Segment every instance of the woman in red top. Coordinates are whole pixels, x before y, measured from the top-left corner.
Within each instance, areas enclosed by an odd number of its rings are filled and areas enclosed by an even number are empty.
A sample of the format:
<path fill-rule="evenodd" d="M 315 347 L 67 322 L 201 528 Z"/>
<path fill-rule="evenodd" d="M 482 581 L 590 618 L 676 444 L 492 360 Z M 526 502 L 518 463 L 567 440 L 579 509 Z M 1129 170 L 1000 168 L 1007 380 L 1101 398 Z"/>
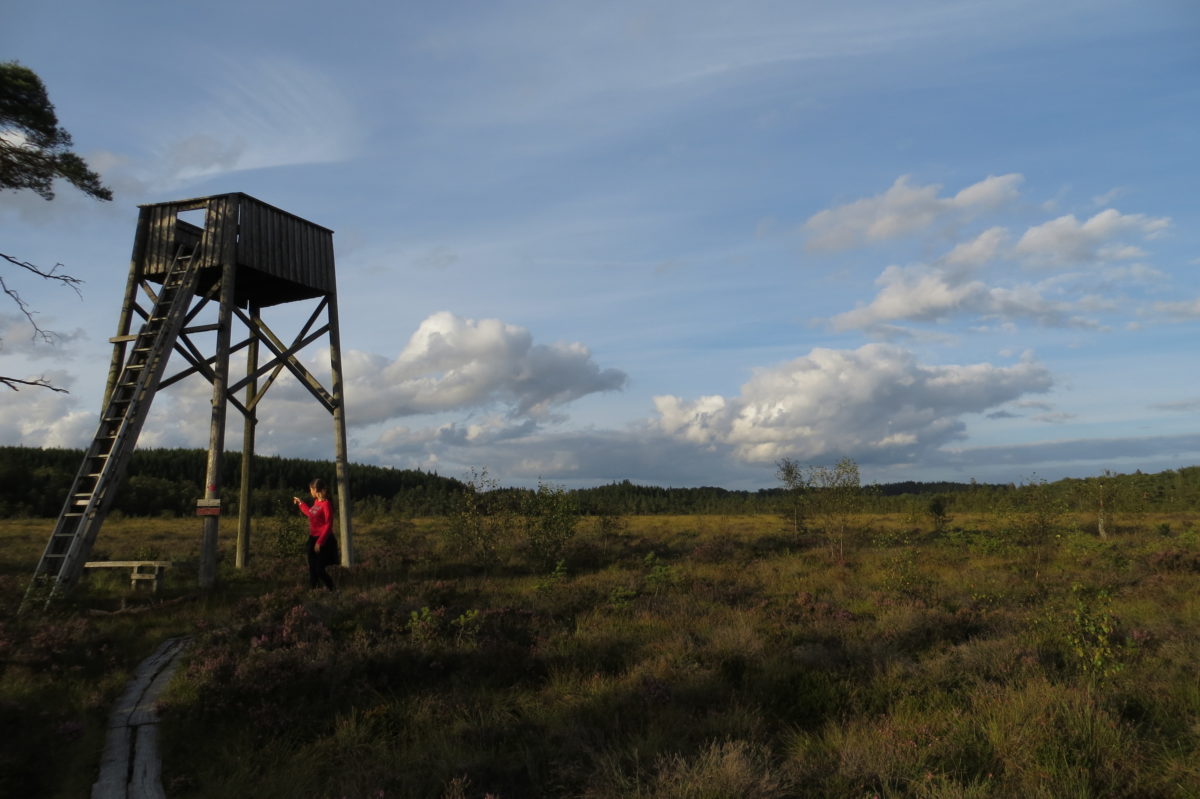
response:
<path fill-rule="evenodd" d="M 327 565 L 336 561 L 337 545 L 332 530 L 332 515 L 327 489 L 322 479 L 313 479 L 309 486 L 309 491 L 314 501 L 311 507 L 298 497 L 293 497 L 293 502 L 309 520 L 310 532 L 306 549 L 310 575 L 310 584 L 313 589 L 322 584 L 330 591 L 334 590 L 333 581 L 326 571 Z"/>

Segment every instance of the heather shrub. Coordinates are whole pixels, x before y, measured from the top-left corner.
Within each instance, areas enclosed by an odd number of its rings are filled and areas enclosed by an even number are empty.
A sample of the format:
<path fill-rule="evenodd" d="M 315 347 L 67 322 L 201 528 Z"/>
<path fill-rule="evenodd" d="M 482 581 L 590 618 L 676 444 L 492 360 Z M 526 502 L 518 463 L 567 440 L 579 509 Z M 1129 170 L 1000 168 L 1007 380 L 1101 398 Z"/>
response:
<path fill-rule="evenodd" d="M 901 531 L 838 551 L 800 545 L 770 517 L 632 517 L 601 546 L 595 520 L 584 522 L 552 568 L 531 572 L 516 539 L 503 537 L 492 565 L 482 570 L 477 551 L 454 546 L 441 519 L 393 529 L 381 518 L 359 530 L 360 565 L 340 573 L 339 593 L 306 590 L 301 557 L 253 572 L 223 572 L 219 589 L 202 598 L 181 593 L 141 599 L 124 614 L 87 615 L 75 604 L 46 628 L 0 618 L 0 719 L 30 730 L 3 755 L 5 795 L 53 795 L 59 779 L 38 752 L 51 751 L 79 766 L 83 794 L 110 704 L 138 659 L 183 625 L 194 641 L 163 703 L 164 778 L 171 796 L 520 797 L 812 796 L 825 797 L 1200 796 L 1200 693 L 1194 689 L 1200 598 L 1190 560 L 1200 544 L 1183 533 L 1163 539 L 1150 525 L 1100 539 L 1062 526 L 1046 546 L 1030 547 L 958 512 L 964 533 L 906 533 L 896 519 L 871 522 L 876 531 Z M 18 590 L 0 572 L 0 590 Z"/>

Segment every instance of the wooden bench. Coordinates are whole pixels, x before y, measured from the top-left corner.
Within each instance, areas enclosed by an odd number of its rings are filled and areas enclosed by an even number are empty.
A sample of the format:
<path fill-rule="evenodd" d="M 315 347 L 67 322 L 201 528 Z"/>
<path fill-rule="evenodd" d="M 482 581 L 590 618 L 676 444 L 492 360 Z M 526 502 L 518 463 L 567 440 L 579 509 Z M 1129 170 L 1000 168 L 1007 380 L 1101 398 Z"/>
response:
<path fill-rule="evenodd" d="M 89 561 L 84 564 L 84 568 L 126 568 L 130 569 L 131 588 L 136 588 L 144 581 L 149 580 L 153 591 L 157 593 L 159 586 L 159 581 L 165 569 L 173 564 L 169 561 L 129 560 L 131 561 Z"/>

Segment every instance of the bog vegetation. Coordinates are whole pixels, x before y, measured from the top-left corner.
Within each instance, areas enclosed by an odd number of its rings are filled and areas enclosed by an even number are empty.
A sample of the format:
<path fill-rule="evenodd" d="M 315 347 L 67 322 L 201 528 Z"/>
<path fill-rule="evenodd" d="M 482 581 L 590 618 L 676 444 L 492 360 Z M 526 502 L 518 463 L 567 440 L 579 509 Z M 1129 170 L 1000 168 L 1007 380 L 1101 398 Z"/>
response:
<path fill-rule="evenodd" d="M 925 493 L 860 490 L 852 461 L 816 470 L 780 462 L 780 489 L 742 496 L 713 489 L 704 502 L 758 502 L 757 512 L 635 513 L 618 498 L 653 491 L 626 484 L 576 493 L 548 484 L 524 493 L 498 490 L 484 471 L 450 484 L 443 512 L 411 514 L 390 506 L 358 519 L 359 566 L 337 572 L 338 593 L 309 592 L 300 547 L 302 518 L 271 512 L 256 517 L 252 565 L 236 572 L 225 558 L 218 589 L 202 596 L 194 588 L 199 525 L 194 519 L 124 516 L 104 527 L 95 557 L 155 557 L 174 562 L 160 595 L 136 594 L 118 574 L 88 575 L 80 591 L 48 616 L 13 616 L 50 524 L 44 520 L 0 521 L 0 728 L 22 731 L 0 749 L 0 795 L 79 796 L 96 774 L 107 712 L 139 660 L 168 635 L 192 635 L 190 654 L 162 702 L 165 787 L 172 797 L 647 797 L 1186 797 L 1200 795 L 1200 695 L 1194 667 L 1200 653 L 1200 531 L 1186 502 L 1196 470 L 1017 486 L 938 486 Z M 288 487 L 306 484 L 314 469 L 303 463 Z M 663 502 L 700 500 L 655 488 Z"/>

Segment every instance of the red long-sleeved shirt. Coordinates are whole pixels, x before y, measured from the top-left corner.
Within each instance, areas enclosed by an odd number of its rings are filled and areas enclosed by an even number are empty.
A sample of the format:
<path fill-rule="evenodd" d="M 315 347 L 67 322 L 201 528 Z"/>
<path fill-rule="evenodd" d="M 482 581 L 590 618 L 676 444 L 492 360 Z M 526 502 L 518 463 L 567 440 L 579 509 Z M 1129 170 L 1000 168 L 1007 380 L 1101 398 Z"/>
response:
<path fill-rule="evenodd" d="M 303 502 L 299 503 L 300 510 L 308 517 L 310 525 L 310 536 L 317 538 L 316 546 L 323 548 L 332 536 L 332 520 L 329 500 L 316 500 L 311 507 Z"/>

